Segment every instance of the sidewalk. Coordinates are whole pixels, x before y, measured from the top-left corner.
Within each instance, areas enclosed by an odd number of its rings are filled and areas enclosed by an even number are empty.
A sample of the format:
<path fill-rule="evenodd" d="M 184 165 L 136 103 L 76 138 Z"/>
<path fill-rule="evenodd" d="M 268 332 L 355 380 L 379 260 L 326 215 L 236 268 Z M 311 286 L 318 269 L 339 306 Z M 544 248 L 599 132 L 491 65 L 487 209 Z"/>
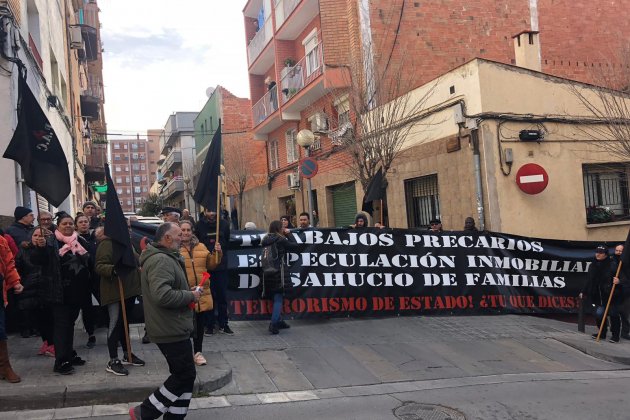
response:
<path fill-rule="evenodd" d="M 589 337 L 594 327 L 587 327 L 587 334 L 578 333 L 575 324 L 529 316 L 504 315 L 500 316 L 407 317 L 375 319 L 342 319 L 289 321 L 292 328 L 274 336 L 267 332 L 268 321 L 231 322 L 234 336 L 219 334 L 204 339 L 204 352 L 209 366 L 199 367 L 195 396 L 238 396 L 245 400 L 267 393 L 309 391 L 425 380 L 476 377 L 486 375 L 588 371 L 626 369 L 630 361 L 630 342 L 615 344 L 606 342 L 596 343 Z M 147 362 L 146 367 L 130 367 L 129 377 L 117 377 L 104 371 L 107 357 L 104 330 L 98 330 L 96 349 L 88 350 L 82 347 L 87 338 L 84 332 L 76 330 L 77 351 L 89 362 L 72 376 L 62 376 L 52 373 L 52 358 L 36 355 L 38 339 L 10 338 L 9 344 L 14 368 L 24 378 L 20 384 L 0 383 L 0 410 L 8 410 L 82 406 L 140 401 L 167 377 L 167 366 L 155 344 L 139 344 L 141 325 L 132 328 L 132 345 L 136 354 Z"/>

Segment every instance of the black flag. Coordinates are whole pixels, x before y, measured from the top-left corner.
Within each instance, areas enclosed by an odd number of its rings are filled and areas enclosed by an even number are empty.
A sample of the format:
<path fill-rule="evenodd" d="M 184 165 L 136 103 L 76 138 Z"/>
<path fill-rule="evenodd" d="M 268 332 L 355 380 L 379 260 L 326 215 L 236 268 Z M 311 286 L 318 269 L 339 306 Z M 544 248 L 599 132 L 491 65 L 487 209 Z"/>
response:
<path fill-rule="evenodd" d="M 371 202 L 384 199 L 385 193 L 385 186 L 382 171 L 380 168 L 368 185 L 365 196 L 363 201 L 362 210 L 367 212 L 371 215 L 373 211 L 373 206 Z"/>
<path fill-rule="evenodd" d="M 195 189 L 194 198 L 195 202 L 203 206 L 207 209 L 216 211 L 217 202 L 218 177 L 220 174 L 220 169 L 222 158 L 222 148 L 221 121 L 219 121 L 219 125 L 212 139 L 206 155 L 201 173 Z"/>
<path fill-rule="evenodd" d="M 113 241 L 113 260 L 116 272 L 123 279 L 131 272 L 136 269 L 136 262 L 130 238 L 130 232 L 113 182 L 110 174 L 109 165 L 105 164 L 106 177 L 107 181 L 106 206 L 106 215 L 104 227 L 104 234 Z"/>
<path fill-rule="evenodd" d="M 24 181 L 27 185 L 57 207 L 67 198 L 71 191 L 68 163 L 60 142 L 50 123 L 27 84 L 25 76 L 21 75 L 18 78 L 18 123 L 16 129 L 3 157 L 13 160 L 20 164 Z"/>

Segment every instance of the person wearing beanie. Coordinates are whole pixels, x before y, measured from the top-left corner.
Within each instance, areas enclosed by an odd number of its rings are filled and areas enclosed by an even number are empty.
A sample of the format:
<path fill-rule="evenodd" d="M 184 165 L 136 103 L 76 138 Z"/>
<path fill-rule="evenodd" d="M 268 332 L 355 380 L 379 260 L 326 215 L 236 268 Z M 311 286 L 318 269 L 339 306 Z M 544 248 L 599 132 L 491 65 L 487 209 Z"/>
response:
<path fill-rule="evenodd" d="M 93 201 L 86 201 L 83 205 L 82 209 L 84 215 L 88 217 L 90 221 L 89 228 L 92 231 L 101 225 L 101 221 L 97 214 L 97 204 Z"/>
<path fill-rule="evenodd" d="M 24 243 L 28 244 L 31 239 L 31 235 L 33 227 L 34 215 L 31 209 L 26 207 L 19 206 L 15 208 L 14 214 L 15 222 L 7 228 L 5 233 L 10 235 L 18 246 L 19 248 Z"/>

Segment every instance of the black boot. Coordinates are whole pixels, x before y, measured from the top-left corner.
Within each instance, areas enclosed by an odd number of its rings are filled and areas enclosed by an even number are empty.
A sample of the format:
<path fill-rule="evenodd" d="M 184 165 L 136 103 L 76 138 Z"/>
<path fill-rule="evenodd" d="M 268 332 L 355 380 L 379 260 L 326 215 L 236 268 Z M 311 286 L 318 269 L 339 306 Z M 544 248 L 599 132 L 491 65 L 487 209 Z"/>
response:
<path fill-rule="evenodd" d="M 270 323 L 268 329 L 270 333 L 276 335 L 274 334 L 279 334 L 279 332 L 278 325 L 274 323 Z"/>
<path fill-rule="evenodd" d="M 280 320 L 277 324 L 277 328 L 280 329 L 289 329 L 290 327 L 291 326 L 284 321 L 285 320 Z"/>

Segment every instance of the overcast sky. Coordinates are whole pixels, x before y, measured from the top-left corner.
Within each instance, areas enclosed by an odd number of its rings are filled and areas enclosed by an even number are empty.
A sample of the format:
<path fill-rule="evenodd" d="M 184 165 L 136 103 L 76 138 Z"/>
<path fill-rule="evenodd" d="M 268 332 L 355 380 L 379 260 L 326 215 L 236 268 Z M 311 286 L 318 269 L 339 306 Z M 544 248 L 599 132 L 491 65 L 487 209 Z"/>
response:
<path fill-rule="evenodd" d="M 176 111 L 200 111 L 207 99 L 205 92 L 208 87 L 220 84 L 239 97 L 249 97 L 246 54 L 242 10 L 245 4 L 245 0 L 179 0 L 175 2 L 162 0 L 99 0 L 102 40 L 105 51 L 103 55 L 105 95 L 105 115 L 109 133 L 146 134 L 146 130 L 152 128 L 163 128 L 170 114 Z"/>

